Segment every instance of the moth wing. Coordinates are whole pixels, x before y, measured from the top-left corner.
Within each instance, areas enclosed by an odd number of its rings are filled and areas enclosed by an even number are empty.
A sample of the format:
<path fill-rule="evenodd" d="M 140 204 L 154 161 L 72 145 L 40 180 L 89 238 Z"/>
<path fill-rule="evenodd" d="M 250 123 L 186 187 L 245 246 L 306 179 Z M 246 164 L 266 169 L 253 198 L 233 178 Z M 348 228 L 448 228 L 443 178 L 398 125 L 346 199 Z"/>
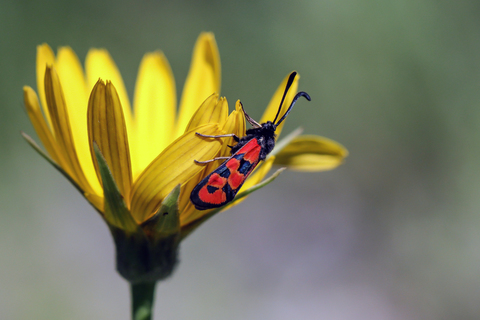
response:
<path fill-rule="evenodd" d="M 262 147 L 256 138 L 252 138 L 234 154 L 224 162 L 215 170 L 207 176 L 198 184 L 194 188 L 190 196 L 190 200 L 198 210 L 203 210 L 220 207 L 232 201 L 247 178 L 259 162 L 259 155 Z"/>

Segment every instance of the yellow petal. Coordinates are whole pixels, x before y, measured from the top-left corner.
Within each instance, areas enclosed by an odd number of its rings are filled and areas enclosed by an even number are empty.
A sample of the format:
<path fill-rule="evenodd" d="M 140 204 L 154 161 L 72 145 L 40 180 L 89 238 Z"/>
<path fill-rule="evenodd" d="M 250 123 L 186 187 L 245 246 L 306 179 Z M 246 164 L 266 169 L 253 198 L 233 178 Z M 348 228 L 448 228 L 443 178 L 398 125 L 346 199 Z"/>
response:
<path fill-rule="evenodd" d="M 97 194 L 101 194 L 101 188 L 93 164 L 89 145 L 87 123 L 88 94 L 86 85 L 86 81 L 81 63 L 73 50 L 68 47 L 63 47 L 58 50 L 56 66 L 56 70 L 60 79 L 65 97 L 66 106 L 68 107 L 68 115 L 75 146 L 81 167 L 90 184 Z"/>
<path fill-rule="evenodd" d="M 213 94 L 206 99 L 193 115 L 185 131 L 185 133 L 195 128 L 204 124 L 211 123 L 218 123 L 221 127 L 227 119 L 228 115 L 228 104 L 227 100 L 223 97 L 218 100 L 218 94 Z"/>
<path fill-rule="evenodd" d="M 162 52 L 148 53 L 144 56 L 140 65 L 138 76 L 135 89 L 134 106 L 134 120 L 135 136 L 129 139 L 134 142 L 131 146 L 132 168 L 132 172 L 134 179 L 142 172 L 155 157 L 159 155 L 164 148 L 166 148 L 173 139 L 173 131 L 175 122 L 176 102 L 176 94 L 175 83 L 173 75 L 167 60 Z"/>
<path fill-rule="evenodd" d="M 280 85 L 277 89 L 267 107 L 259 123 L 264 123 L 268 121 L 274 121 L 276 115 L 278 111 L 282 97 L 284 93 L 287 82 L 290 75 L 284 78 L 284 79 Z M 277 120 L 278 121 L 283 115 L 287 110 L 297 92 L 298 86 L 298 81 L 300 76 L 297 74 L 286 96 Z M 277 137 L 281 133 L 283 126 L 285 122 L 283 122 L 277 127 L 276 131 Z"/>
<path fill-rule="evenodd" d="M 236 118 L 235 131 L 232 131 L 234 133 L 240 138 L 246 135 L 246 122 L 245 117 L 241 104 L 240 100 L 237 100 L 235 107 L 237 109 L 230 115 Z M 230 131 L 226 131 L 229 132 L 231 132 Z"/>
<path fill-rule="evenodd" d="M 82 133 L 86 133 L 86 115 L 88 98 L 88 94 L 83 69 L 79 60 L 74 51 L 69 47 L 62 47 L 58 50 L 57 61 L 55 67 L 62 84 L 62 88 L 64 92 L 67 105 L 69 109 L 69 117 L 80 123 L 75 125 L 79 127 L 84 126 Z M 72 122 L 72 131 L 74 128 L 74 124 Z"/>
<path fill-rule="evenodd" d="M 239 99 L 236 103 L 236 110 L 232 111 L 226 120 L 223 125 L 223 131 L 229 134 L 233 134 L 240 138 L 244 136 L 246 131 L 245 120 L 244 114 L 240 104 Z M 217 156 L 218 157 L 231 156 L 231 150 L 230 146 L 236 145 L 237 143 L 233 137 L 222 137 L 223 144 L 220 151 Z M 216 164 L 214 168 L 210 168 L 213 172 L 222 162 L 211 163 Z"/>
<path fill-rule="evenodd" d="M 54 53 L 50 47 L 46 44 L 43 44 L 38 46 L 37 47 L 36 66 L 37 88 L 44 114 L 49 128 L 52 128 L 52 124 L 46 102 L 44 81 L 45 77 L 45 73 L 47 66 L 55 66 L 55 57 Z"/>
<path fill-rule="evenodd" d="M 66 165 L 58 146 L 52 133 L 49 129 L 47 124 L 40 109 L 39 102 L 37 96 L 32 88 L 25 86 L 24 89 L 24 99 L 27 112 L 33 125 L 35 130 L 43 145 L 54 162 L 55 161 L 62 168 Z"/>
<path fill-rule="evenodd" d="M 52 122 L 53 131 L 60 150 L 66 161 L 65 171 L 75 180 L 80 187 L 88 193 L 93 193 L 92 189 L 85 177 L 79 162 L 76 151 L 69 121 L 68 112 L 59 78 L 55 70 L 50 67 L 47 67 L 45 75 L 45 90 L 46 100 L 51 118 Z"/>
<path fill-rule="evenodd" d="M 115 87 L 121 102 L 125 119 L 128 135 L 131 136 L 133 123 L 132 122 L 132 112 L 126 89 L 120 73 L 116 65 L 107 50 L 103 49 L 90 49 L 87 55 L 85 65 L 87 81 L 87 89 L 90 91 L 99 79 L 110 80 Z"/>
<path fill-rule="evenodd" d="M 119 191 L 125 199 L 127 207 L 132 181 L 128 141 L 122 107 L 119 98 L 115 89 L 110 81 L 105 85 L 102 80 L 99 80 L 92 91 L 88 106 L 88 127 L 92 158 L 94 154 L 93 146 L 95 141 L 99 148 L 108 165 Z M 93 158 L 99 179 L 101 179 L 97 161 Z"/>
<path fill-rule="evenodd" d="M 336 167 L 342 163 L 344 158 L 348 155 L 348 151 L 341 145 L 334 141 L 323 137 L 312 135 L 303 135 L 295 138 L 277 154 L 275 161 L 276 165 L 286 166 L 290 169 L 302 171 L 317 171 L 330 170 Z"/>
<path fill-rule="evenodd" d="M 146 219 L 156 211 L 164 197 L 169 194 L 174 187 L 179 184 L 184 184 L 205 167 L 196 163 L 195 165 L 194 160 L 207 160 L 213 158 L 221 147 L 221 141 L 217 139 L 202 138 L 195 134 L 196 132 L 207 135 L 217 135 L 225 133 L 215 124 L 206 124 L 188 132 L 181 136 L 162 152 L 142 173 L 135 182 L 132 191 L 131 212 L 136 221 L 140 223 Z"/>
<path fill-rule="evenodd" d="M 213 33 L 202 33 L 197 40 L 194 50 L 189 73 L 184 86 L 180 106 L 179 117 L 177 123 L 177 128 L 176 137 L 184 133 L 185 129 L 193 114 L 205 100 L 208 97 L 214 93 L 219 93 L 221 80 L 220 77 L 220 59 L 218 50 Z"/>

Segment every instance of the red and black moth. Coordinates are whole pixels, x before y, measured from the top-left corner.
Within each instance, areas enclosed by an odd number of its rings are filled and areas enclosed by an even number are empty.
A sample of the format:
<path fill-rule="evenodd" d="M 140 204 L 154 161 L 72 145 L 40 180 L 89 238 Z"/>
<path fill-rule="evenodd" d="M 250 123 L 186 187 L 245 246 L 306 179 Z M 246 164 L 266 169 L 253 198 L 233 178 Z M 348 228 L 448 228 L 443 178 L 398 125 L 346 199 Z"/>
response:
<path fill-rule="evenodd" d="M 232 137 L 238 143 L 231 147 L 231 157 L 220 157 L 205 161 L 199 161 L 195 160 L 196 163 L 204 164 L 218 160 L 226 160 L 216 169 L 195 186 L 191 193 L 190 198 L 196 209 L 201 210 L 205 210 L 220 207 L 232 201 L 247 178 L 261 160 L 265 160 L 267 155 L 272 151 L 275 145 L 275 131 L 279 124 L 282 123 L 293 107 L 298 99 L 303 96 L 309 101 L 311 100 L 309 95 L 305 92 L 298 92 L 293 99 L 291 104 L 287 110 L 280 119 L 276 122 L 289 89 L 291 86 L 297 73 L 293 71 L 289 76 L 281 102 L 274 120 L 260 124 L 249 116 L 242 107 L 246 120 L 254 127 L 246 131 L 246 135 L 240 138 L 233 134 L 228 134 L 215 136 L 196 134 L 200 136 L 209 138 Z"/>

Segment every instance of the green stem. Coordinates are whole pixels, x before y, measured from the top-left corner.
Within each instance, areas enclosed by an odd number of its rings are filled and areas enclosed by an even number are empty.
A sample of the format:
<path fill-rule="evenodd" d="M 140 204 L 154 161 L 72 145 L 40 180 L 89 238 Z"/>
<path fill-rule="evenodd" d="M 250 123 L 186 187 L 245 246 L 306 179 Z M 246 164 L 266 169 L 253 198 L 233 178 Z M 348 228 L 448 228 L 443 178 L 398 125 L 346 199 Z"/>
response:
<path fill-rule="evenodd" d="M 131 284 L 132 308 L 132 320 L 152 320 L 155 288 L 156 282 L 146 282 L 144 283 L 139 283 Z"/>

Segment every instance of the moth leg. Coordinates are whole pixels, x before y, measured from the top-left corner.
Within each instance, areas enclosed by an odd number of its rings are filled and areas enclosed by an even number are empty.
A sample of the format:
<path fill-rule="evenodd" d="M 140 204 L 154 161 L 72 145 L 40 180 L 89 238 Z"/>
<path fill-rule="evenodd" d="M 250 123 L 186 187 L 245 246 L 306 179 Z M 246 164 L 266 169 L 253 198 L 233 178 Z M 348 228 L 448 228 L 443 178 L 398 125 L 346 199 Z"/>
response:
<path fill-rule="evenodd" d="M 228 137 L 232 137 L 237 143 L 240 140 L 239 137 L 234 134 L 215 135 L 207 135 L 201 134 L 197 132 L 196 131 L 196 135 L 203 137 L 210 138 L 215 138 Z"/>
<path fill-rule="evenodd" d="M 229 157 L 217 157 L 209 160 L 203 161 L 194 160 L 195 163 L 200 164 L 206 164 L 214 161 L 221 160 L 225 160 L 231 158 Z"/>

